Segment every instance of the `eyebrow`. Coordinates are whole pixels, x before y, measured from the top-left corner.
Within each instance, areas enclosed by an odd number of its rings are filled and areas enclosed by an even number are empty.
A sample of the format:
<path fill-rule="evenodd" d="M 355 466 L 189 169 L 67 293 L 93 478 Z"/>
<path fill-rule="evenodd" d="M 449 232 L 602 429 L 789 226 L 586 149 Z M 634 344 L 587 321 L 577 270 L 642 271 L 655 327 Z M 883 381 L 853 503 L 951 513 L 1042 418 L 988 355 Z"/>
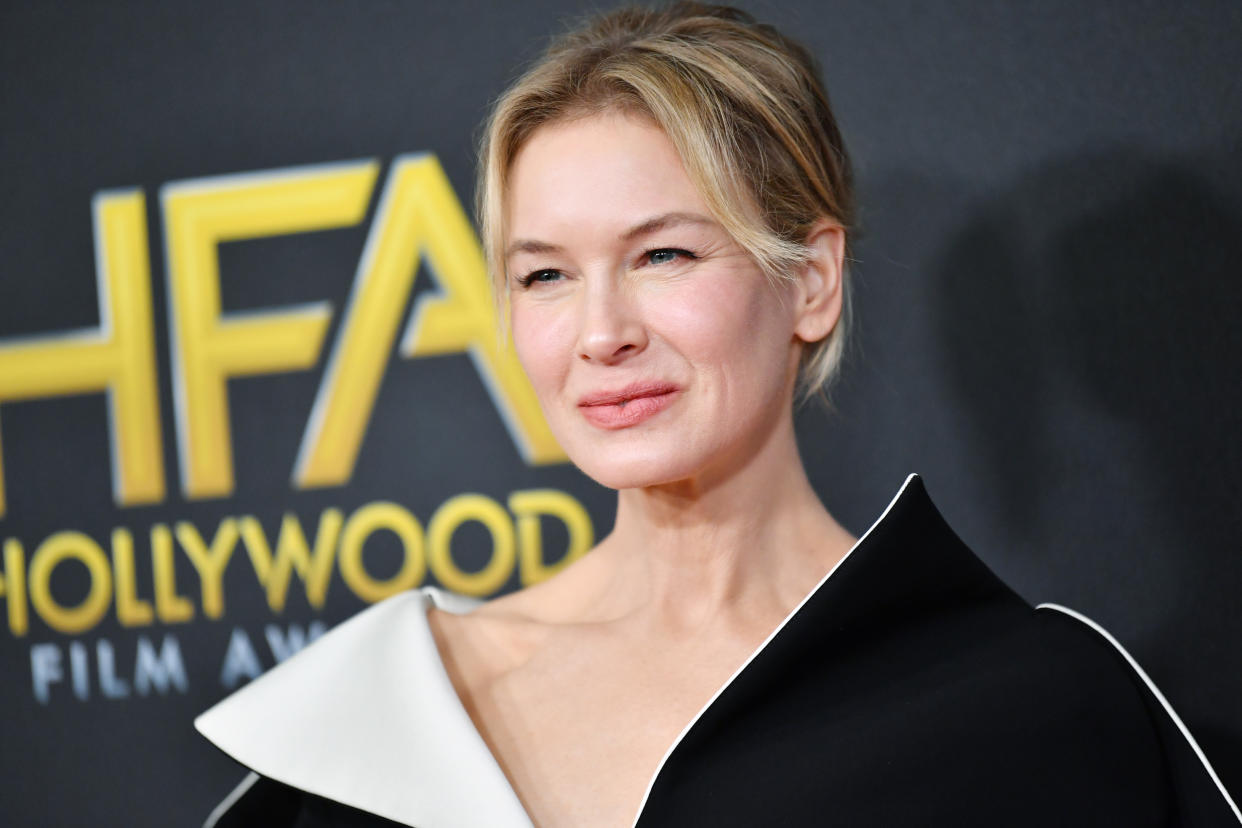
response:
<path fill-rule="evenodd" d="M 628 241 L 672 227 L 687 224 L 699 224 L 716 225 L 715 221 L 708 217 L 695 213 L 674 211 L 649 218 L 624 231 L 619 237 L 622 241 Z M 562 252 L 563 247 L 547 242 L 529 239 L 517 239 L 506 250 L 506 258 L 521 252 L 537 254 Z"/>
<path fill-rule="evenodd" d="M 671 227 L 686 224 L 716 224 L 713 220 L 700 214 L 684 212 L 669 212 L 649 219 L 631 228 L 623 233 L 620 238 L 627 241 Z"/>

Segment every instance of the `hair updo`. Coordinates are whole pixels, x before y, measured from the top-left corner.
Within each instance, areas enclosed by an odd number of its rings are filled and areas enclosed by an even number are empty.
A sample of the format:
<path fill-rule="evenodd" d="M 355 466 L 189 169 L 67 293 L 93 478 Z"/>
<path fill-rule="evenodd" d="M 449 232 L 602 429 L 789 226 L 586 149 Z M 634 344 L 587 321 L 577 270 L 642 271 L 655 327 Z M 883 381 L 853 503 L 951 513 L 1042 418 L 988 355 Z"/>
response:
<path fill-rule="evenodd" d="M 508 175 L 518 151 L 541 125 L 615 109 L 641 114 L 659 126 L 674 144 L 691 180 L 720 224 L 772 280 L 784 278 L 807 259 L 806 237 L 814 222 L 827 217 L 846 229 L 847 259 L 855 209 L 850 163 L 814 58 L 804 47 L 738 9 L 684 2 L 661 9 L 625 8 L 598 16 L 556 39 L 545 53 L 496 101 L 483 133 L 476 204 L 488 265 L 498 292 L 507 284 L 504 251 L 506 233 L 504 205 Z M 829 336 L 804 348 L 799 378 L 804 397 L 823 392 L 834 377 L 845 348 L 851 317 L 848 273 L 842 273 L 842 316 Z"/>

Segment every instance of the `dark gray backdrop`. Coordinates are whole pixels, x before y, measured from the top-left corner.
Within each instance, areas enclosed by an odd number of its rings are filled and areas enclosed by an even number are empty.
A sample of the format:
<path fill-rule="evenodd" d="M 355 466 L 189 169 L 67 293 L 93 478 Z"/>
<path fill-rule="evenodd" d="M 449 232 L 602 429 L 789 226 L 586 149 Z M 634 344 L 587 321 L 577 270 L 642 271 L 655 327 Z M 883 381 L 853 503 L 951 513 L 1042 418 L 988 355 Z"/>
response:
<path fill-rule="evenodd" d="M 1032 601 L 1057 600 L 1093 617 L 1129 646 L 1187 721 L 1231 789 L 1242 790 L 1242 663 L 1238 653 L 1242 572 L 1242 438 L 1239 433 L 1242 284 L 1242 6 L 1234 2 L 810 2 L 749 4 L 754 12 L 803 37 L 819 56 L 859 174 L 864 232 L 855 270 L 860 336 L 831 415 L 809 407 L 798 420 L 810 475 L 829 506 L 854 532 L 865 530 L 910 471 L 919 471 L 950 522 L 990 565 Z M 350 486 L 295 492 L 287 479 L 322 368 L 231 382 L 237 489 L 227 500 L 188 501 L 176 488 L 157 188 L 170 180 L 417 151 L 435 152 L 463 200 L 472 190 L 473 138 L 488 101 L 576 7 L 570 2 L 343 2 L 6 4 L 1 12 L 0 338 L 97 325 L 89 205 L 95 191 L 141 185 L 148 198 L 169 498 L 156 506 L 119 509 L 112 503 L 104 398 L 99 394 L 2 406 L 8 509 L 0 533 L 34 542 L 67 527 L 105 541 L 112 526 L 189 519 L 208 530 L 224 515 L 255 514 L 273 531 L 284 509 L 315 517 L 322 507 L 394 499 L 424 518 L 449 495 L 548 486 L 572 491 L 590 508 L 601 533 L 611 520 L 611 496 L 566 467 L 529 468 L 521 462 L 466 357 L 392 362 Z M 37 705 L 30 694 L 30 643 L 67 640 L 33 621 L 29 635 L 0 641 L 4 711 L 0 821 L 15 825 L 195 825 L 238 779 L 240 770 L 191 731 L 190 718 L 224 693 L 212 679 L 229 627 L 269 621 L 271 615 L 241 563 L 228 570 L 228 616 L 176 628 L 194 680 L 189 694 Z M 222 256 L 224 306 L 231 310 L 327 299 L 342 308 L 366 227 L 226 246 Z M 322 614 L 293 599 L 282 621 L 340 621 L 362 606 L 336 583 Z M 110 616 L 91 635 L 131 641 Z"/>

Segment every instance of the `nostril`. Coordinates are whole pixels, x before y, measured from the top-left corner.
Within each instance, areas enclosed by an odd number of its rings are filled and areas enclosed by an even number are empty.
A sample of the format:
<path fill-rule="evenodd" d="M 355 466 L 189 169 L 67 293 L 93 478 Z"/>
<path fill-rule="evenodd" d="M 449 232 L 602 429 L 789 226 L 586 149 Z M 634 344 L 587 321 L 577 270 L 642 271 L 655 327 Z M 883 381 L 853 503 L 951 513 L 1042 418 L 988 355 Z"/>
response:
<path fill-rule="evenodd" d="M 607 364 L 617 360 L 627 359 L 643 351 L 646 345 L 646 336 L 641 326 L 629 320 L 618 320 L 613 316 L 585 323 L 577 341 L 578 355 L 585 362 Z"/>

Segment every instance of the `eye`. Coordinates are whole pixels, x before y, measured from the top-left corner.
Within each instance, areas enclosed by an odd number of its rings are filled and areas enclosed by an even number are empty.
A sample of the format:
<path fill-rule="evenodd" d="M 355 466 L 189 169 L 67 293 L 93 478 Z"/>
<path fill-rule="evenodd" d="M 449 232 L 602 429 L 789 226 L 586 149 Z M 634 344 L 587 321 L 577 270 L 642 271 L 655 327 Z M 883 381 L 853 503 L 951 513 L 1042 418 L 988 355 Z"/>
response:
<path fill-rule="evenodd" d="M 657 265 L 669 264 L 675 262 L 678 258 L 690 259 L 694 259 L 698 257 L 686 250 L 673 248 L 662 248 L 648 251 L 645 255 L 646 259 L 652 264 Z"/>
<path fill-rule="evenodd" d="M 524 276 L 518 277 L 517 281 L 520 286 L 524 288 L 528 288 L 535 283 L 551 282 L 556 281 L 562 278 L 562 274 L 559 270 L 551 269 L 539 269 L 531 272 Z"/>

